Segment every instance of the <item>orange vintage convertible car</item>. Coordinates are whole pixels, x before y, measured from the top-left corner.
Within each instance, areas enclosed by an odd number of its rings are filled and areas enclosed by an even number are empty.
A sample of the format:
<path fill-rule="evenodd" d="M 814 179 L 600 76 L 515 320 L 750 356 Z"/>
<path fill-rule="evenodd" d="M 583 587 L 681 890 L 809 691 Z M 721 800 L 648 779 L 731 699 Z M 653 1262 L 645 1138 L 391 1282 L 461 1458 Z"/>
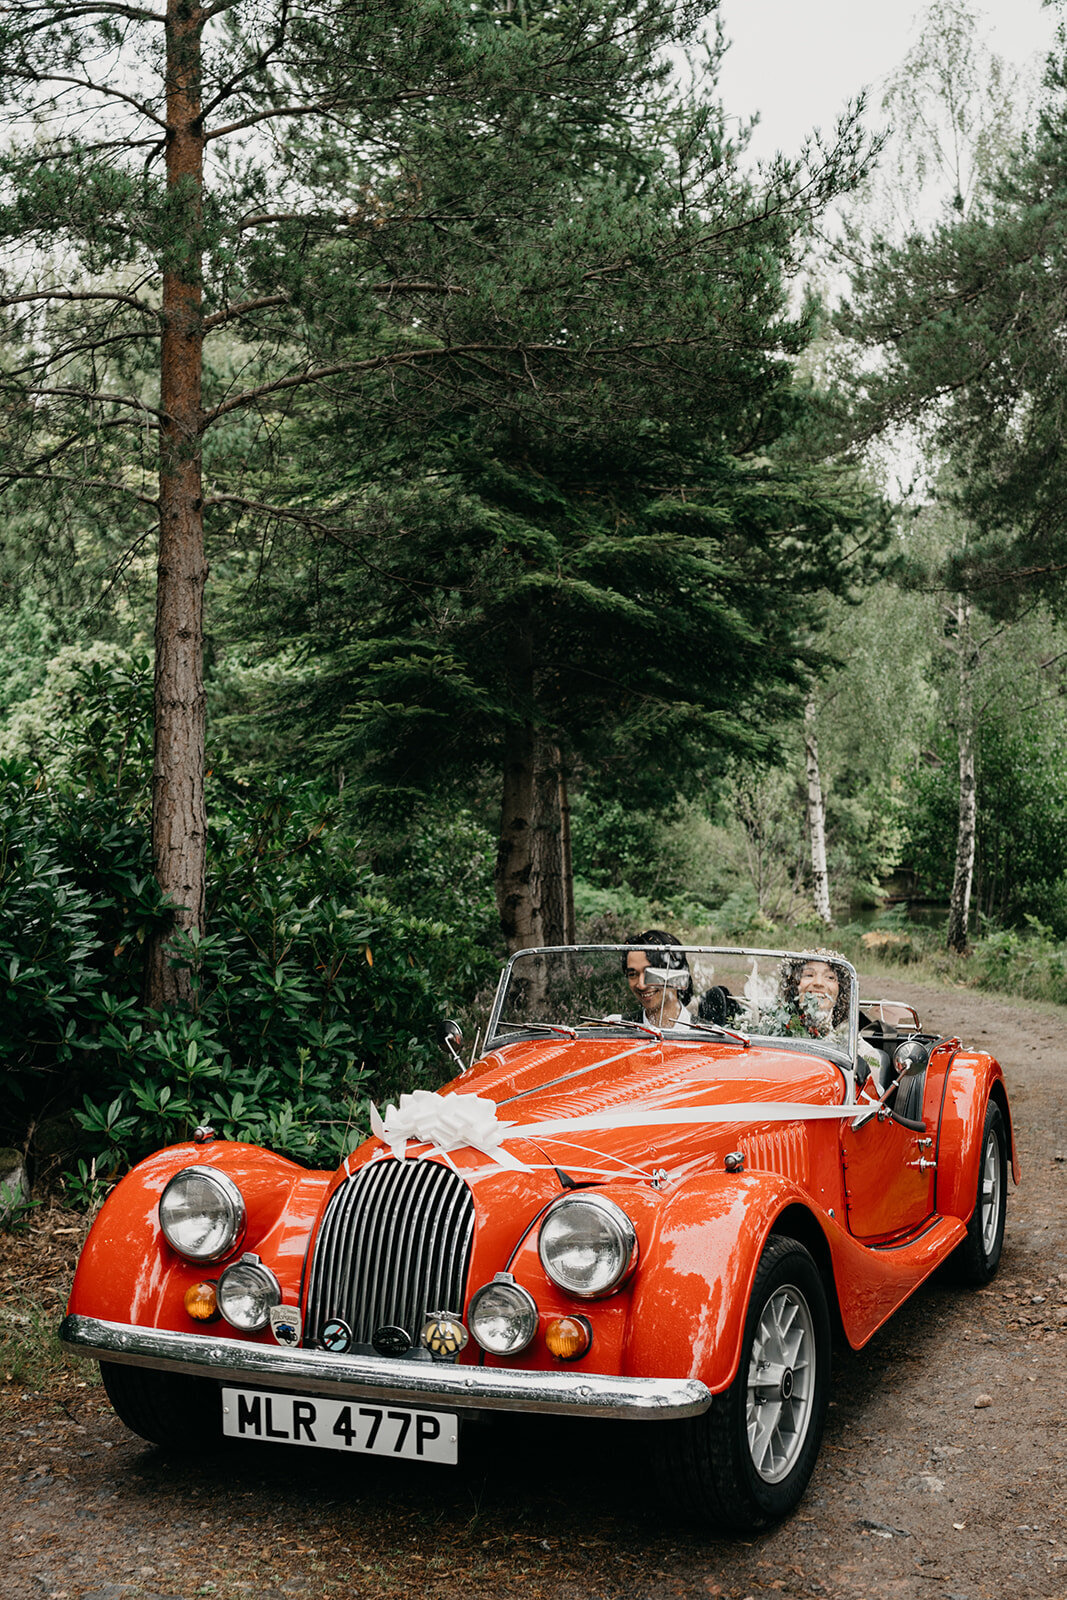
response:
<path fill-rule="evenodd" d="M 815 1464 L 828 1400 L 832 1329 L 859 1348 L 933 1271 L 949 1259 L 964 1283 L 987 1282 L 1001 1255 L 1009 1165 L 1018 1177 L 1004 1075 L 989 1055 L 922 1031 L 910 1006 L 860 1000 L 855 970 L 834 954 L 644 944 L 522 951 L 504 969 L 480 1055 L 440 1092 L 408 1094 L 373 1118 L 375 1133 L 334 1172 L 309 1171 L 264 1149 L 218 1140 L 210 1128 L 141 1162 L 113 1190 L 91 1230 L 60 1334 L 69 1349 L 98 1359 L 113 1407 L 132 1429 L 160 1445 L 201 1447 L 213 1434 L 450 1464 L 457 1460 L 464 1418 L 502 1410 L 634 1419 L 670 1500 L 718 1528 L 754 1529 L 784 1515 L 800 1500 Z"/>

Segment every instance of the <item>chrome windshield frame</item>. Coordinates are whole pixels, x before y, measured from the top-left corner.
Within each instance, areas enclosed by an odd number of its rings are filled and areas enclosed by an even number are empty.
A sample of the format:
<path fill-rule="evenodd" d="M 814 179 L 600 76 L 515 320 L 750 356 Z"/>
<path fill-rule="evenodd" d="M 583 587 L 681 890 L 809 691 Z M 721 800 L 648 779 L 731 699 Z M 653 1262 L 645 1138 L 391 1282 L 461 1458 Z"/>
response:
<path fill-rule="evenodd" d="M 821 951 L 780 948 L 712 946 L 683 943 L 678 947 L 687 954 L 781 960 L 788 959 L 831 961 L 833 965 L 842 967 L 849 977 L 850 991 L 847 1048 L 845 1052 L 850 1062 L 856 1063 L 859 1037 L 859 981 L 857 972 L 851 962 L 837 955 L 829 958 Z M 501 1039 L 509 1036 L 508 1031 L 498 1033 L 499 1020 L 515 963 L 525 957 L 544 955 L 562 955 L 581 952 L 622 954 L 637 947 L 633 944 L 617 943 L 529 947 L 515 952 L 508 960 L 499 979 L 482 1048 L 486 1051 L 495 1048 Z M 780 1046 L 783 1040 L 753 1032 L 750 1037 L 754 1040 L 762 1038 Z M 831 1045 L 829 1049 L 839 1056 L 843 1052 Z M 850 1085 L 850 1099 L 855 1086 Z"/>

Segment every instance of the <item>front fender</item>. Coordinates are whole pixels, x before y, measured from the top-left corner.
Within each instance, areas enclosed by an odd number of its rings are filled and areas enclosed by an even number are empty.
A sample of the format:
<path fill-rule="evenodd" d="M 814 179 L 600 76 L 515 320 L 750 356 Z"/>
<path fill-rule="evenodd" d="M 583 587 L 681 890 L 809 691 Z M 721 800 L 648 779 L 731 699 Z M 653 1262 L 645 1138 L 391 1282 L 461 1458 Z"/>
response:
<path fill-rule="evenodd" d="M 204 1279 L 216 1279 L 226 1265 L 247 1250 L 256 1251 L 277 1275 L 286 1303 L 297 1303 L 306 1242 L 331 1179 L 328 1173 L 310 1173 L 294 1163 L 255 1146 L 219 1141 L 207 1145 L 183 1144 L 158 1151 L 130 1171 L 109 1195 L 91 1229 L 76 1270 L 68 1308 L 70 1313 L 146 1327 L 185 1329 L 193 1327 L 182 1301 L 187 1287 Z M 183 1259 L 167 1244 L 158 1222 L 158 1200 L 169 1179 L 185 1166 L 215 1166 L 231 1178 L 243 1195 L 247 1213 L 245 1230 L 231 1254 L 218 1262 L 194 1264 Z"/>
<path fill-rule="evenodd" d="M 945 1077 L 937 1152 L 936 1210 L 939 1214 L 968 1222 L 975 1207 L 986 1108 L 991 1095 L 996 1098 L 1005 1117 L 1014 1182 L 1019 1182 L 1019 1164 L 1002 1069 L 992 1056 L 957 1052 Z"/>
<path fill-rule="evenodd" d="M 789 1205 L 800 1204 L 814 1217 L 809 1197 L 787 1178 L 774 1174 L 760 1173 L 748 1175 L 713 1174 L 690 1184 L 662 1205 L 658 1224 L 635 1283 L 623 1354 L 623 1373 L 663 1376 L 670 1374 L 697 1377 L 714 1393 L 727 1389 L 737 1372 L 747 1309 L 757 1265 L 774 1222 Z"/>

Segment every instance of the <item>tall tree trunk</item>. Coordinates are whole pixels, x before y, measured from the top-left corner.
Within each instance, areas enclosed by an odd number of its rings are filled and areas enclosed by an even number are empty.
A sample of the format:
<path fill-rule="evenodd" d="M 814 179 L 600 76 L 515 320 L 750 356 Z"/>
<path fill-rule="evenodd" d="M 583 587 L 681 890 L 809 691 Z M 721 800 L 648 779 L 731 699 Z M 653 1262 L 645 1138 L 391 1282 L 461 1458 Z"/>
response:
<path fill-rule="evenodd" d="M 562 869 L 561 829 L 559 810 L 559 748 L 540 736 L 535 742 L 535 801 L 534 890 L 540 909 L 543 941 L 549 946 L 564 943 L 565 899 Z"/>
<path fill-rule="evenodd" d="M 958 630 L 957 635 L 959 682 L 958 713 L 959 797 L 957 843 L 954 878 L 950 901 L 947 938 L 948 949 L 960 954 L 966 951 L 968 940 L 968 925 L 976 849 L 976 818 L 977 804 L 974 747 L 973 677 L 974 663 L 970 633 L 970 606 L 961 596 L 958 603 Z"/>
<path fill-rule="evenodd" d="M 820 773 L 815 720 L 816 708 L 814 697 L 810 697 L 806 703 L 804 737 L 807 777 L 807 814 L 812 870 L 814 909 L 816 914 L 825 925 L 829 926 L 832 920 L 830 900 L 825 837 L 825 808 Z"/>
<path fill-rule="evenodd" d="M 536 749 L 536 735 L 532 723 L 526 722 L 509 729 L 505 740 L 500 832 L 495 873 L 495 887 L 502 932 L 508 952 L 544 944 L 538 879 Z"/>
<path fill-rule="evenodd" d="M 166 24 L 167 137 L 165 154 L 167 191 L 176 213 L 170 238 L 166 241 L 162 292 L 160 513 L 155 640 L 155 729 L 152 820 L 153 852 L 157 881 L 176 909 L 177 928 L 201 931 L 204 920 L 206 841 L 204 782 L 205 704 L 202 655 L 204 591 L 207 573 L 203 535 L 201 470 L 202 376 L 201 247 L 204 140 L 200 119 L 201 35 L 206 13 L 186 0 L 168 0 Z M 166 939 L 157 936 L 149 948 L 146 970 L 146 1000 L 154 1006 L 189 998 L 188 976 L 170 967 Z"/>
<path fill-rule="evenodd" d="M 572 944 L 574 937 L 573 875 L 570 854 L 570 827 L 569 804 L 560 746 L 553 742 L 539 737 L 536 744 L 536 823 L 535 878 L 541 911 L 543 939 L 547 945 Z"/>
<path fill-rule="evenodd" d="M 500 829 L 494 878 L 497 903 L 504 940 L 508 952 L 544 944 L 543 929 L 537 878 L 537 734 L 533 719 L 533 622 L 528 616 L 517 620 L 512 629 L 507 672 L 511 701 L 523 719 L 509 724 L 504 742 Z"/>
<path fill-rule="evenodd" d="M 576 941 L 576 920 L 574 898 L 574 885 L 571 834 L 571 815 L 567 777 L 561 761 L 559 772 L 559 796 L 560 838 L 562 865 L 564 921 L 563 928 L 563 943 L 572 944 Z"/>
<path fill-rule="evenodd" d="M 495 874 L 495 889 L 503 936 L 509 953 L 527 947 L 568 944 L 574 940 L 573 877 L 570 848 L 570 808 L 560 746 L 540 732 L 533 719 L 535 680 L 532 619 L 528 615 L 515 624 L 507 670 L 513 706 L 528 716 L 510 726 L 505 739 L 501 818 Z"/>

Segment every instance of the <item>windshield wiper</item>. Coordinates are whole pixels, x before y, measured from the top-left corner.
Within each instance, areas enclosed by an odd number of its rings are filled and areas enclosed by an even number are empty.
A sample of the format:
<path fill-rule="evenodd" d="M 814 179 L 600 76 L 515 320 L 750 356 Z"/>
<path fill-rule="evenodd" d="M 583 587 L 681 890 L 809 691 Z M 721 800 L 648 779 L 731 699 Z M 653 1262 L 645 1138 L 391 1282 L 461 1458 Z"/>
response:
<path fill-rule="evenodd" d="M 505 1029 L 509 1028 L 518 1031 L 545 1032 L 576 1040 L 578 1036 L 576 1029 L 563 1025 L 550 1024 L 536 1021 L 509 1021 L 501 1020 L 496 1026 Z"/>
<path fill-rule="evenodd" d="M 748 1035 L 720 1024 L 707 1020 L 691 1020 L 685 1023 L 681 1027 L 713 1032 L 734 1042 L 740 1043 L 744 1048 L 750 1048 L 751 1040 Z"/>
<path fill-rule="evenodd" d="M 740 1044 L 745 1048 L 750 1048 L 751 1041 L 748 1035 L 713 1022 L 702 1020 L 691 1020 L 666 1029 L 662 1029 L 633 1019 L 615 1019 L 608 1017 L 598 1018 L 583 1016 L 580 1021 L 602 1026 L 619 1027 L 638 1030 L 658 1039 L 664 1039 L 669 1034 L 676 1034 L 689 1029 L 713 1032 L 718 1035 Z"/>
<path fill-rule="evenodd" d="M 663 1030 L 634 1019 L 627 1019 L 607 1017 L 595 1017 L 583 1015 L 580 1020 L 591 1025 L 631 1029 L 635 1029 L 657 1039 L 663 1038 Z"/>

